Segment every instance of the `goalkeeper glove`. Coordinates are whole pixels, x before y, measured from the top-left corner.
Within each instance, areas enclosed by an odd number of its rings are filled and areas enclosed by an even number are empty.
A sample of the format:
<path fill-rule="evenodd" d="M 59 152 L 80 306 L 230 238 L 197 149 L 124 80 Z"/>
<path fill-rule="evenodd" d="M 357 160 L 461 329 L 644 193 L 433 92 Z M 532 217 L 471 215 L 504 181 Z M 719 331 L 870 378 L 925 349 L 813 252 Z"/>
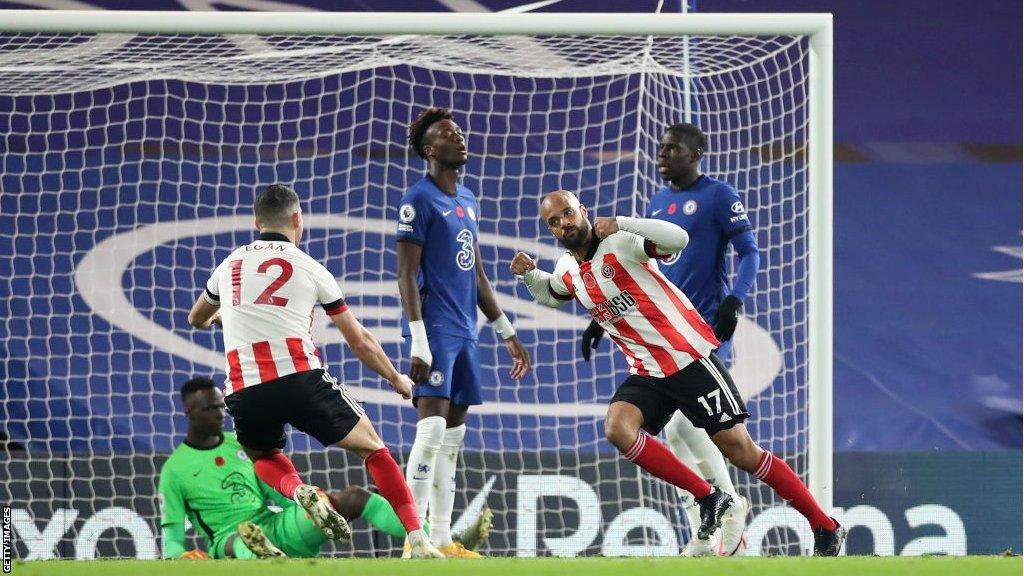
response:
<path fill-rule="evenodd" d="M 591 350 L 596 350 L 605 331 L 596 320 L 592 320 L 589 325 L 582 334 L 582 354 L 585 361 L 590 362 Z"/>
<path fill-rule="evenodd" d="M 719 341 L 724 342 L 731 339 L 736 329 L 739 315 L 739 311 L 743 304 L 739 298 L 733 295 L 728 295 L 722 302 L 716 311 L 714 318 L 714 334 Z"/>
<path fill-rule="evenodd" d="M 196 550 L 191 550 L 184 553 L 178 558 L 181 560 L 209 560 L 210 556 L 204 551 L 200 549 L 194 549 Z"/>

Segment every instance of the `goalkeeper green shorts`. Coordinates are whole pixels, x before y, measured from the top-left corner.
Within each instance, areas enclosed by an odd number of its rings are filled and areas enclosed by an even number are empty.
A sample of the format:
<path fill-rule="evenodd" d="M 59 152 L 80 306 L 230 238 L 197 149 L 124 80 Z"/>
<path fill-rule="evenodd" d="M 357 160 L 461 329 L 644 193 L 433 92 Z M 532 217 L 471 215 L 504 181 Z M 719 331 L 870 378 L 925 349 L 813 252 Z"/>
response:
<path fill-rule="evenodd" d="M 278 513 L 273 514 L 256 522 L 271 541 L 289 557 L 315 557 L 319 556 L 321 545 L 326 541 L 326 537 L 308 516 L 305 510 L 298 506 L 291 506 Z"/>
<path fill-rule="evenodd" d="M 288 557 L 309 558 L 319 556 L 321 546 L 327 540 L 322 532 L 309 518 L 305 510 L 297 506 L 291 506 L 280 512 L 259 515 L 251 520 L 260 527 L 271 542 L 284 552 Z M 225 558 L 224 548 L 228 538 L 236 532 L 230 532 L 216 539 L 213 546 L 213 558 Z"/>

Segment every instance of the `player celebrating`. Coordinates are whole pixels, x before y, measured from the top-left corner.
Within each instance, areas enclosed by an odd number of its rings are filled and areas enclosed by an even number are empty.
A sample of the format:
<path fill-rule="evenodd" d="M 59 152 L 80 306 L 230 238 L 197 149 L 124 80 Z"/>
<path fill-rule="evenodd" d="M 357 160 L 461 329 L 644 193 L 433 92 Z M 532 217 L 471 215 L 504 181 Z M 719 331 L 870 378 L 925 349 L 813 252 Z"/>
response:
<path fill-rule="evenodd" d="M 206 548 L 214 558 L 316 557 L 327 536 L 309 518 L 304 510 L 259 480 L 249 459 L 233 433 L 223 431 L 226 407 L 223 395 L 209 378 L 192 378 L 181 387 L 181 398 L 188 421 L 188 430 L 185 438 L 161 469 L 159 487 L 162 515 L 163 555 L 168 558 L 196 559 L 210 557 L 201 550 L 185 551 L 184 521 L 186 517 L 202 532 L 206 540 Z M 398 538 L 407 535 L 400 520 L 385 499 L 362 488 L 353 486 L 327 494 L 335 509 L 347 520 L 362 517 L 378 530 Z M 477 544 L 486 538 L 490 527 L 491 512 L 486 507 L 479 518 L 460 538 Z M 277 514 L 267 507 L 266 500 L 273 502 L 283 510 Z"/>
<path fill-rule="evenodd" d="M 429 107 L 409 127 L 409 146 L 428 163 L 428 174 L 410 188 L 401 199 L 398 211 L 398 282 L 411 344 L 409 377 L 416 383 L 412 393 L 419 417 L 415 439 L 405 471 L 421 519 L 429 508 L 432 540 L 448 557 L 479 558 L 451 539 L 450 526 L 454 502 L 456 462 L 466 432 L 465 419 L 469 406 L 482 404 L 477 346 L 476 307 L 480 308 L 504 342 L 513 359 L 512 378 L 519 379 L 530 369 L 529 355 L 516 336 L 511 323 L 498 306 L 483 267 L 477 242 L 479 206 L 473 193 L 458 183 L 458 169 L 468 161 L 464 135 L 447 109 Z"/>
<path fill-rule="evenodd" d="M 659 142 L 658 171 L 668 183 L 654 194 L 647 207 L 646 216 L 672 222 L 687 231 L 692 241 L 689 248 L 661 262 L 661 272 L 689 298 L 705 321 L 714 328 L 715 335 L 721 344 L 715 353 L 723 363 L 728 364 L 739 311 L 753 286 L 760 263 L 758 247 L 744 205 L 734 187 L 701 173 L 700 162 L 707 147 L 707 137 L 696 125 L 682 123 L 669 126 Z M 675 412 L 665 429 L 668 444 L 680 459 L 698 468 L 704 477 L 734 497 L 740 500 L 722 456 L 706 433 L 693 426 L 681 412 Z M 746 506 L 732 509 L 723 517 L 721 550 L 724 555 L 734 555 L 742 549 Z M 691 529 L 691 537 L 683 555 L 703 555 L 713 553 L 712 542 L 695 538 L 695 526 L 700 522 L 696 502 L 686 493 L 680 490 Z M 583 335 L 582 350 L 584 359 L 589 361 L 591 349 L 596 349 L 604 330 L 593 320 Z M 738 256 L 736 281 L 730 290 L 725 269 L 727 247 L 731 243 Z"/>
<path fill-rule="evenodd" d="M 298 248 L 304 227 L 297 194 L 285 185 L 270 185 L 255 200 L 255 225 L 260 231 L 259 239 L 232 252 L 215 270 L 189 313 L 189 324 L 202 329 L 214 323 L 222 324 L 227 361 L 226 404 L 234 419 L 238 440 L 253 461 L 257 476 L 284 496 L 294 499 L 329 537 L 343 540 L 350 535 L 346 521 L 314 487 L 303 483 L 291 461 L 281 451 L 286 441 L 284 427 L 286 423 L 318 439 L 325 447 L 334 444 L 362 457 L 382 496 L 390 503 L 402 521 L 414 557 L 443 557 L 425 535 L 401 471 L 359 404 L 350 397 L 345 387 L 327 373 L 310 337 L 313 305 L 321 304 L 360 361 L 389 381 L 397 393 L 409 399 L 412 383 L 396 369 L 375 338 L 348 309 L 339 286 L 329 271 Z"/>
<path fill-rule="evenodd" d="M 626 355 L 631 375 L 619 386 L 611 401 L 605 421 L 606 436 L 626 458 L 660 478 L 694 495 L 700 510 L 699 539 L 709 539 L 717 529 L 727 509 L 743 505 L 693 472 L 654 437 L 676 409 L 709 434 L 720 451 L 735 465 L 765 482 L 808 519 L 815 537 L 815 555 L 838 555 L 846 531 L 823 511 L 797 475 L 782 460 L 755 445 L 742 422 L 749 416 L 726 369 L 711 352 L 720 344 L 709 326 L 699 315 L 684 294 L 669 282 L 651 261 L 680 252 L 689 241 L 686 231 L 671 223 L 654 219 L 598 218 L 592 226 L 574 193 L 558 190 L 547 195 L 540 205 L 540 214 L 553 236 L 569 250 L 557 261 L 553 275 L 539 270 L 529 256 L 519 251 L 510 264 L 511 271 L 524 280 L 537 302 L 555 308 L 575 298 L 602 326 Z"/>

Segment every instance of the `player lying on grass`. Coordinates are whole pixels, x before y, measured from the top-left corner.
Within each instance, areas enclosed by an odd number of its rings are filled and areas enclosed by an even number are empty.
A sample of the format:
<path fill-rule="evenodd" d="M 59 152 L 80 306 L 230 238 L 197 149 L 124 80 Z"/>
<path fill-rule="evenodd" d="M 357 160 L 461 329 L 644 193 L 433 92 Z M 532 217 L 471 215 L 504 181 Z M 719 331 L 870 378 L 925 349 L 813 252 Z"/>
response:
<path fill-rule="evenodd" d="M 540 215 L 550 232 L 568 251 L 557 261 L 553 274 L 541 271 L 527 254 L 520 252 L 511 260 L 510 271 L 523 279 L 537 302 L 555 308 L 574 298 L 585 307 L 627 357 L 630 373 L 613 395 L 605 420 L 606 437 L 625 457 L 657 477 L 693 494 L 700 508 L 699 538 L 708 539 L 716 532 L 727 509 L 743 504 L 707 482 L 684 464 L 654 437 L 678 409 L 697 427 L 704 429 L 724 455 L 735 465 L 765 482 L 809 521 L 815 538 L 814 555 L 837 556 L 845 537 L 845 530 L 822 510 L 800 479 L 784 461 L 755 445 L 743 424 L 749 415 L 727 370 L 713 353 L 719 343 L 712 329 L 700 316 L 685 295 L 660 272 L 652 260 L 680 252 L 688 242 L 687 232 L 670 221 L 623 217 L 597 218 L 591 226 L 587 210 L 573 193 L 560 190 L 548 194 L 540 204 Z"/>
<path fill-rule="evenodd" d="M 186 382 L 181 389 L 182 403 L 189 422 L 187 435 L 161 469 L 159 487 L 162 515 L 163 556 L 167 558 L 199 559 L 212 557 L 223 558 L 316 557 L 327 538 L 298 505 L 258 479 L 251 462 L 233 433 L 223 431 L 226 408 L 223 395 L 209 378 L 195 378 Z M 362 517 L 378 530 L 395 537 L 406 537 L 406 532 L 391 506 L 384 498 L 361 487 L 353 486 L 326 494 L 334 508 L 348 521 Z M 476 522 L 457 538 L 468 548 L 475 550 L 488 537 L 492 516 L 490 509 L 485 508 Z M 184 521 L 186 517 L 204 535 L 209 555 L 201 550 L 185 551 Z M 281 508 L 281 512 L 274 512 L 266 506 L 268 499 Z"/>

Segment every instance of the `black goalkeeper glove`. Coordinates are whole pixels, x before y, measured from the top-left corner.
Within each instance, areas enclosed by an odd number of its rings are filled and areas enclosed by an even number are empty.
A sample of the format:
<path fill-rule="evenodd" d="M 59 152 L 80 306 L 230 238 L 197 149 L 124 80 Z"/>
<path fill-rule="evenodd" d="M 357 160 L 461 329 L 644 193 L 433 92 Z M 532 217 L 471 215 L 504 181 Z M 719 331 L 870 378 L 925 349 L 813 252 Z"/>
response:
<path fill-rule="evenodd" d="M 590 362 L 591 350 L 596 350 L 605 331 L 596 321 L 592 320 L 589 325 L 582 334 L 582 354 L 585 361 Z"/>
<path fill-rule="evenodd" d="M 716 337 L 721 343 L 731 339 L 736 329 L 738 320 L 739 312 L 743 304 L 739 298 L 733 295 L 728 295 L 722 302 L 716 311 L 714 318 L 714 332 Z"/>

